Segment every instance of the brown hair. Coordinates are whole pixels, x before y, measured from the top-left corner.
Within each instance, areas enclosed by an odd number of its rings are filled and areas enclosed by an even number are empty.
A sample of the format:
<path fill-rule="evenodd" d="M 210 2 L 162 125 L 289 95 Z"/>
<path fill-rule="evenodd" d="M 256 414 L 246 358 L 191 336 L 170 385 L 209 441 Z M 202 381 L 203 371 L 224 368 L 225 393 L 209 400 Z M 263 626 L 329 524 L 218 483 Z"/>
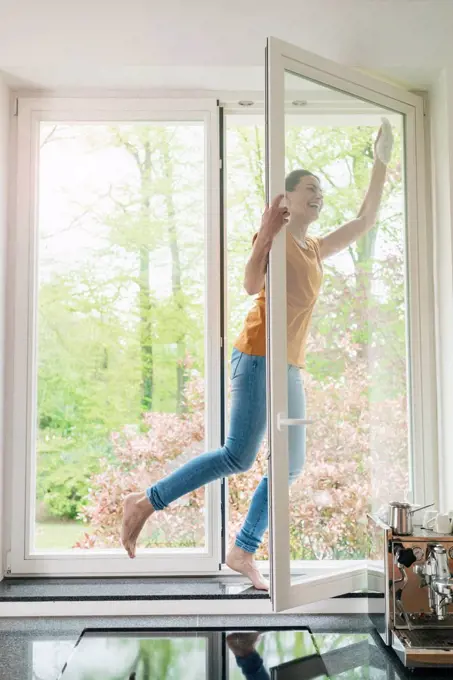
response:
<path fill-rule="evenodd" d="M 307 170 L 303 169 L 296 169 L 291 172 L 286 176 L 285 181 L 285 189 L 287 192 L 291 192 L 295 190 L 299 183 L 302 177 L 311 176 L 319 181 L 319 178 L 313 173 Z"/>

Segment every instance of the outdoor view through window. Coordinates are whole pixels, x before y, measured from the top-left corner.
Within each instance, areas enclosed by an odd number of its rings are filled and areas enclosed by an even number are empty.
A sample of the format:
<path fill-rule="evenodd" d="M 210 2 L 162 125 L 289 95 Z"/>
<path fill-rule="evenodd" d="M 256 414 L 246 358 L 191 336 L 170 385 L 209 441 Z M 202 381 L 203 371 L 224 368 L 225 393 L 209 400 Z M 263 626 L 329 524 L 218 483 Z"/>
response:
<path fill-rule="evenodd" d="M 34 551 L 57 552 L 79 548 L 94 551 L 120 547 L 121 500 L 126 493 L 142 489 L 205 450 L 205 271 L 206 141 L 203 121 L 152 123 L 41 123 L 39 169 L 37 364 L 37 429 L 35 452 Z M 291 488 L 290 545 L 293 560 L 361 559 L 366 556 L 366 512 L 389 500 L 389 492 L 403 497 L 412 484 L 408 443 L 407 311 L 402 117 L 390 113 L 395 142 L 377 225 L 356 244 L 323 262 L 324 278 L 309 337 L 304 375 L 308 417 L 316 422 L 307 428 L 306 463 L 302 474 Z M 291 104 L 285 117 L 286 171 L 304 167 L 319 176 L 324 195 L 324 209 L 309 233 L 320 237 L 356 216 L 369 182 L 373 161 L 373 145 L 383 111 L 341 95 L 336 100 L 328 89 L 311 84 L 303 87 L 305 100 L 317 93 L 312 115 Z M 253 300 L 242 288 L 244 269 L 265 203 L 264 115 L 259 111 L 249 115 L 226 115 L 226 266 L 228 357 Z M 140 537 L 139 548 L 205 548 L 206 491 L 201 488 L 151 519 Z M 266 468 L 265 443 L 252 470 L 228 479 L 228 540 L 232 539 L 245 517 L 253 492 Z M 268 559 L 268 534 L 257 557 Z M 288 74 L 287 96 L 299 87 Z"/>
<path fill-rule="evenodd" d="M 73 548 L 118 548 L 123 495 L 153 482 L 204 449 L 204 425 L 205 179 L 205 132 L 203 122 L 162 123 L 82 124 L 41 124 L 39 203 L 38 429 L 37 437 L 35 550 L 58 551 Z M 161 515 L 159 523 L 149 524 L 141 536 L 140 547 L 178 548 L 205 545 L 204 488 L 169 513 Z"/>

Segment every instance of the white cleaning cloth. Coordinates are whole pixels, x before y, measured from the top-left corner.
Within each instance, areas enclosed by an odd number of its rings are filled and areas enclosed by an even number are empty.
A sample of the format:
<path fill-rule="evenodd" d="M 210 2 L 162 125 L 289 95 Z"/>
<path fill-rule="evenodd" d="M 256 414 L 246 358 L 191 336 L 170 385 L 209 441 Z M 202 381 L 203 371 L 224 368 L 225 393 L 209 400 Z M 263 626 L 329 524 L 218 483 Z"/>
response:
<path fill-rule="evenodd" d="M 390 162 L 392 152 L 393 144 L 393 136 L 391 124 L 387 118 L 382 118 L 382 129 L 380 137 L 376 145 L 376 154 L 380 161 L 386 165 Z"/>

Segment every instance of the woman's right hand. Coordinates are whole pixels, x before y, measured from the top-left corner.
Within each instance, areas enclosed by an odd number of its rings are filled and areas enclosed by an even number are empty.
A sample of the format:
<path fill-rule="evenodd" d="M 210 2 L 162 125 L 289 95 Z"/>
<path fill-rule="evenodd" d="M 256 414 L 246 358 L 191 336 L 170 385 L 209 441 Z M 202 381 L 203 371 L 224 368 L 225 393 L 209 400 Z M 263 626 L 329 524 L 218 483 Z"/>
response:
<path fill-rule="evenodd" d="M 263 214 L 260 229 L 254 240 L 254 244 L 252 252 L 246 265 L 244 279 L 244 288 L 249 295 L 253 295 L 259 293 L 264 286 L 266 270 L 270 251 L 274 238 L 288 220 L 289 216 L 289 210 L 285 207 L 279 207 L 285 195 L 281 194 L 275 198 L 270 206 L 267 205 Z"/>
<path fill-rule="evenodd" d="M 276 236 L 289 219 L 289 212 L 287 208 L 279 206 L 284 198 L 284 194 L 280 194 L 275 197 L 270 206 L 267 204 L 261 220 L 261 233 L 271 240 Z"/>

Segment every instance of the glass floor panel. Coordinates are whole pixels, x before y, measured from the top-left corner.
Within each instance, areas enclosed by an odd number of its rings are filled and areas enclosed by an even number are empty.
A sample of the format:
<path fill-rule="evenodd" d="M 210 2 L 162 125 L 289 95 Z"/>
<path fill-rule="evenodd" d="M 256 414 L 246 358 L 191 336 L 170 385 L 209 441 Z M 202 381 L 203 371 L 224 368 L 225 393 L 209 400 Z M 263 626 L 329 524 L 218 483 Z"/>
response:
<path fill-rule="evenodd" d="M 395 680 L 414 677 L 373 635 L 353 633 L 313 633 L 307 628 L 296 630 L 208 630 L 198 629 L 182 631 L 142 630 L 84 631 L 65 663 L 58 678 L 62 680 L 303 680 Z M 423 672 L 424 680 L 445 677 L 444 671 Z"/>

